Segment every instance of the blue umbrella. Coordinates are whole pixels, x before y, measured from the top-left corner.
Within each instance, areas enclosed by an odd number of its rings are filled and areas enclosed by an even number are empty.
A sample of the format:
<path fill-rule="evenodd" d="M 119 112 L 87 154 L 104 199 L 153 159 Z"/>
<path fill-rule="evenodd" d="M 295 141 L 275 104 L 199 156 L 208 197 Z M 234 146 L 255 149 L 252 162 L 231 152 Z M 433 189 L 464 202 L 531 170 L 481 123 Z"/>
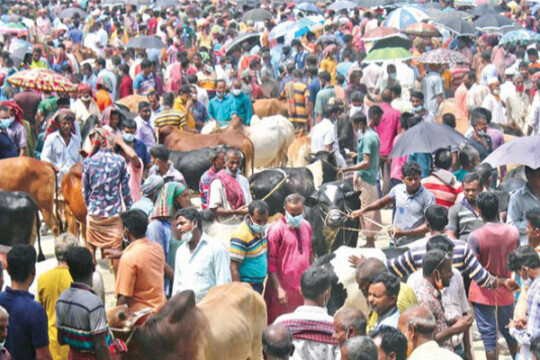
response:
<path fill-rule="evenodd" d="M 298 20 L 295 26 L 295 30 L 294 37 L 298 38 L 304 35 L 310 31 L 312 26 L 316 24 L 316 22 L 309 18 L 300 18 L 302 19 Z"/>
<path fill-rule="evenodd" d="M 312 3 L 306 2 L 304 2 L 296 6 L 297 9 L 307 12 L 310 12 L 321 13 L 320 9 L 315 5 Z"/>
<path fill-rule="evenodd" d="M 534 169 L 540 168 L 540 136 L 528 136 L 526 137 L 519 137 L 503 144 L 490 154 L 483 162 L 488 163 L 495 167 L 511 164 L 519 164 L 528 166 Z"/>
<path fill-rule="evenodd" d="M 500 44 L 514 44 L 527 45 L 536 42 L 540 41 L 540 35 L 534 32 L 529 30 L 524 29 L 522 30 L 514 30 L 504 34 L 500 41 Z"/>
<path fill-rule="evenodd" d="M 421 10 L 417 8 L 411 7 L 402 7 L 391 12 L 388 16 L 384 23 L 384 27 L 393 27 L 402 30 L 407 26 L 413 24 L 421 22 L 429 18 L 427 14 Z"/>
<path fill-rule="evenodd" d="M 338 1 L 333 3 L 329 6 L 328 7 L 329 10 L 333 10 L 337 11 L 345 9 L 354 9 L 358 7 L 358 5 L 351 1 L 345 0 L 341 0 L 343 1 Z"/>
<path fill-rule="evenodd" d="M 268 40 L 273 40 L 286 35 L 295 29 L 297 24 L 295 21 L 286 21 L 281 23 L 280 23 L 273 28 L 270 32 L 268 38 Z"/>

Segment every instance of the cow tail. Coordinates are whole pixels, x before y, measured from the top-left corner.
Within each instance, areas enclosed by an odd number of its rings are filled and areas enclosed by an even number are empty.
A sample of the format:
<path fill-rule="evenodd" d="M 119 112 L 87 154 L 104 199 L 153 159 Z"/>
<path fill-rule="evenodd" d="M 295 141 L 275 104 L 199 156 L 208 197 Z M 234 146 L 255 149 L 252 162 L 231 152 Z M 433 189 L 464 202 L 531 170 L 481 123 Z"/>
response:
<path fill-rule="evenodd" d="M 45 258 L 41 245 L 40 223 L 39 213 L 39 210 L 36 206 L 36 216 L 35 220 L 36 226 L 37 235 L 38 243 L 38 256 L 37 258 L 38 262 L 44 261 L 46 259 Z"/>
<path fill-rule="evenodd" d="M 255 174 L 254 173 L 255 165 L 254 167 L 255 161 L 255 148 L 253 143 L 251 139 L 248 138 L 248 140 L 251 145 L 253 151 L 252 152 L 251 170 L 251 175 Z"/>
<path fill-rule="evenodd" d="M 54 166 L 51 163 L 51 167 L 54 173 L 54 177 L 55 195 L 55 215 L 57 219 L 59 226 L 60 233 L 64 233 L 64 225 L 61 219 L 59 211 L 58 189 L 57 181 L 58 179 L 58 169 Z"/>

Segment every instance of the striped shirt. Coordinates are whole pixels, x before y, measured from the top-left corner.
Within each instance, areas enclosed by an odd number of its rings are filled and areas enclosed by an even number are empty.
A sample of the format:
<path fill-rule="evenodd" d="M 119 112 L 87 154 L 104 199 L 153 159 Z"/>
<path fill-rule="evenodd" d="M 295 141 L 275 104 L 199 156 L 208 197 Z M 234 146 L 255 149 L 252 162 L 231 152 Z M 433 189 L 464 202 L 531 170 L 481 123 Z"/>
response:
<path fill-rule="evenodd" d="M 432 175 L 422 179 L 421 183 L 426 189 L 434 195 L 436 204 L 443 206 L 448 209 L 454 204 L 457 198 L 458 194 L 462 192 L 462 184 L 454 178 L 453 174 L 445 170 L 435 170 Z M 450 177 L 453 179 L 447 182 L 443 180 L 443 177 Z M 437 176 L 441 173 L 443 173 L 441 177 Z"/>
<path fill-rule="evenodd" d="M 159 128 L 167 126 L 172 126 L 179 129 L 182 129 L 186 123 L 185 117 L 182 112 L 171 109 L 161 111 L 155 118 L 154 123 L 155 128 Z"/>
<path fill-rule="evenodd" d="M 293 81 L 288 83 L 287 83 L 283 91 L 283 96 L 287 98 L 287 101 L 294 101 L 294 109 L 295 113 L 290 115 L 290 121 L 292 122 L 307 123 L 308 115 L 306 107 L 306 100 L 309 96 L 310 92 L 306 84 L 298 81 Z M 290 98 L 289 90 L 292 84 L 293 99 Z"/>
<path fill-rule="evenodd" d="M 462 273 L 467 275 L 481 287 L 492 287 L 495 280 L 490 274 L 478 261 L 472 250 L 465 241 L 451 239 L 454 244 L 453 255 L 453 266 Z M 408 245 L 409 250 L 403 254 L 395 258 L 387 260 L 387 267 L 391 273 L 397 276 L 402 277 L 409 275 L 421 268 L 424 256 L 426 253 L 426 244 L 430 237 L 426 237 Z"/>
<path fill-rule="evenodd" d="M 266 235 L 260 237 L 252 231 L 246 220 L 233 232 L 231 239 L 229 252 L 231 261 L 237 262 L 241 264 L 239 268 L 240 280 L 244 282 L 255 283 L 261 283 L 265 280 L 267 272 L 267 240 Z"/>

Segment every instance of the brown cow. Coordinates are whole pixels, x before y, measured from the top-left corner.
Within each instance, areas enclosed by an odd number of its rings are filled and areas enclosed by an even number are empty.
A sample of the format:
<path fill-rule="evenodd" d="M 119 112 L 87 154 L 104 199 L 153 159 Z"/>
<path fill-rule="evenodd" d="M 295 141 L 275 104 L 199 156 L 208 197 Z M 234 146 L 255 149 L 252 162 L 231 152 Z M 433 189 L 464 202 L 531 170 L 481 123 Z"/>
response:
<path fill-rule="evenodd" d="M 91 59 L 97 59 L 98 57 L 97 55 L 92 49 L 88 48 L 83 48 L 79 46 L 74 47 L 72 51 L 73 56 L 74 56 L 79 64 L 86 60 Z"/>
<path fill-rule="evenodd" d="M 129 110 L 130 112 L 134 113 L 138 113 L 138 104 L 143 101 L 148 101 L 148 100 L 147 96 L 137 95 L 129 95 L 117 101 L 116 103 L 122 105 L 126 106 Z"/>
<path fill-rule="evenodd" d="M 266 306 L 263 298 L 246 283 L 233 282 L 211 289 L 199 305 L 195 303 L 194 293 L 190 290 L 184 291 L 174 296 L 152 317 L 142 326 L 136 326 L 128 345 L 128 352 L 123 358 L 133 360 L 238 360 L 258 360 L 262 358 L 262 333 L 266 325 Z M 108 311 L 109 324 L 111 328 L 118 328 L 119 324 L 115 323 L 114 319 L 122 319 L 121 325 L 132 323 L 131 319 L 126 320 L 126 315 L 118 314 L 117 308 Z"/>
<path fill-rule="evenodd" d="M 67 229 L 68 232 L 76 236 L 81 235 L 83 239 L 85 239 L 86 233 L 86 220 L 87 210 L 82 193 L 82 163 L 77 163 L 72 166 L 68 172 L 63 178 L 61 183 L 61 187 L 64 199 L 65 207 L 65 216 L 68 228 Z"/>
<path fill-rule="evenodd" d="M 169 150 L 183 151 L 187 151 L 221 145 L 226 145 L 238 148 L 243 152 L 246 160 L 245 174 L 253 173 L 254 167 L 254 146 L 251 140 L 246 136 L 240 133 L 234 132 L 226 132 L 202 135 L 179 130 L 170 126 L 159 128 L 159 143 L 165 145 Z"/>
<path fill-rule="evenodd" d="M 273 98 L 271 99 L 262 99 L 256 100 L 253 104 L 253 112 L 260 118 L 269 117 L 275 115 L 280 115 L 284 116 L 288 118 L 289 114 L 288 113 L 288 106 L 285 100 L 281 100 Z"/>
<path fill-rule="evenodd" d="M 54 210 L 54 201 L 58 194 L 57 186 L 57 174 L 58 170 L 53 164 L 28 157 L 18 157 L 0 160 L 0 188 L 9 191 L 22 191 L 28 193 L 36 202 L 45 222 L 53 232 L 55 236 L 59 235 L 62 229 L 62 225 L 59 219 L 58 212 L 58 201 L 56 204 L 56 213 Z"/>
<path fill-rule="evenodd" d="M 303 167 L 309 164 L 308 158 L 310 153 L 311 145 L 311 137 L 307 136 L 301 136 L 303 137 L 296 138 L 293 142 L 288 148 L 287 153 L 288 162 L 287 166 L 292 167 Z"/>

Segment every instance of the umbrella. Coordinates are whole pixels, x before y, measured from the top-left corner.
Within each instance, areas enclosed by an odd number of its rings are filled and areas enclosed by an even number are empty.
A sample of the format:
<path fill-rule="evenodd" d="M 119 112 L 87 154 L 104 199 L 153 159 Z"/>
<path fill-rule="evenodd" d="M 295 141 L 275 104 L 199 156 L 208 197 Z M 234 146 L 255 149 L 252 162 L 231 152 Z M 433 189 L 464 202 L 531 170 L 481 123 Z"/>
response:
<path fill-rule="evenodd" d="M 145 5 L 149 5 L 151 4 L 151 0 L 129 0 L 125 1 L 125 3 L 124 1 L 120 3 L 123 3 L 130 5 L 140 6 Z"/>
<path fill-rule="evenodd" d="M 157 48 L 166 48 L 166 45 L 158 38 L 151 36 L 139 36 L 129 40 L 126 44 L 126 48 L 142 48 L 146 49 Z"/>
<path fill-rule="evenodd" d="M 505 10 L 501 7 L 497 5 L 489 3 L 485 4 L 484 4 L 476 6 L 470 13 L 475 16 L 481 16 L 492 13 L 499 13 L 504 11 Z"/>
<path fill-rule="evenodd" d="M 239 48 L 244 42 L 248 42 L 250 44 L 250 48 L 254 48 L 253 47 L 260 44 L 260 38 L 261 34 L 259 33 L 247 33 L 249 34 L 245 34 L 241 35 L 233 40 L 229 45 L 228 43 L 226 50 L 226 54 L 229 55 L 235 48 Z"/>
<path fill-rule="evenodd" d="M 438 24 L 450 31 L 460 36 L 473 36 L 476 34 L 476 30 L 474 26 L 471 22 L 466 21 L 459 17 L 455 16 L 448 16 L 450 17 L 441 18 L 435 21 Z"/>
<path fill-rule="evenodd" d="M 372 50 L 379 49 L 387 48 L 398 47 L 406 49 L 410 49 L 412 45 L 412 40 L 409 39 L 398 35 L 397 35 L 390 37 L 376 41 L 374 46 L 373 46 Z"/>
<path fill-rule="evenodd" d="M 528 166 L 534 169 L 540 168 L 540 136 L 535 136 L 519 137 L 503 144 L 490 154 L 483 162 L 488 163 L 494 167 L 511 164 L 519 164 Z"/>
<path fill-rule="evenodd" d="M 364 40 L 369 41 L 373 41 L 391 37 L 399 33 L 398 30 L 392 27 L 377 27 L 366 32 L 362 38 Z"/>
<path fill-rule="evenodd" d="M 499 43 L 502 44 L 514 44 L 527 45 L 536 42 L 540 41 L 540 35 L 532 31 L 523 29 L 524 30 L 513 30 L 504 34 Z"/>
<path fill-rule="evenodd" d="M 25 56 L 28 52 L 29 48 L 24 46 L 22 46 L 15 49 L 17 50 L 11 51 L 10 57 L 14 62 L 14 66 L 19 67 L 22 62 L 23 61 Z"/>
<path fill-rule="evenodd" d="M 340 42 L 336 36 L 329 34 L 324 34 L 317 39 L 316 43 L 319 44 L 324 44 L 330 42 L 337 44 L 340 44 Z"/>
<path fill-rule="evenodd" d="M 310 12 L 321 13 L 321 11 L 317 6 L 312 3 L 306 2 L 304 2 L 296 6 L 297 9 L 307 12 Z"/>
<path fill-rule="evenodd" d="M 395 157 L 400 157 L 414 153 L 431 153 L 439 149 L 453 146 L 457 146 L 467 141 L 464 136 L 449 126 L 432 122 L 425 122 L 423 121 L 404 132 L 395 144 L 389 156 L 390 158 Z"/>
<path fill-rule="evenodd" d="M 474 0 L 454 0 L 454 6 L 457 7 L 472 7 L 476 5 L 476 1 Z"/>
<path fill-rule="evenodd" d="M 424 23 L 417 23 L 406 26 L 403 32 L 409 35 L 424 36 L 433 36 L 437 37 L 441 35 L 438 29 L 434 26 L 430 24 Z"/>
<path fill-rule="evenodd" d="M 64 92 L 63 93 L 76 91 L 77 85 L 73 84 L 66 78 L 53 71 L 42 69 L 31 69 L 16 73 L 7 79 L 8 83 L 16 87 L 20 87 L 44 91 Z"/>
<path fill-rule="evenodd" d="M 312 31 L 315 26 L 324 22 L 324 18 L 320 16 L 309 16 L 300 19 L 296 23 L 294 37 L 298 38 L 304 35 L 310 31 Z"/>
<path fill-rule="evenodd" d="M 389 48 L 375 49 L 369 52 L 369 54 L 364 58 L 363 63 L 376 62 L 382 62 L 392 60 L 407 60 L 412 58 L 412 54 L 407 50 L 401 47 L 395 47 L 393 48 Z"/>
<path fill-rule="evenodd" d="M 176 7 L 180 5 L 180 2 L 177 0 L 157 0 L 153 6 L 153 8 L 161 8 Z"/>
<path fill-rule="evenodd" d="M 393 11 L 389 14 L 387 18 L 384 22 L 384 27 L 393 27 L 399 29 L 404 29 L 406 26 L 426 20 L 429 18 L 426 13 L 422 11 L 417 8 L 411 7 L 403 7 Z"/>
<path fill-rule="evenodd" d="M 241 20 L 245 22 L 250 20 L 254 22 L 258 22 L 273 18 L 272 17 L 272 14 L 267 11 L 266 10 L 257 8 L 257 9 L 250 10 L 245 13 L 244 14 Z"/>
<path fill-rule="evenodd" d="M 474 24 L 476 28 L 482 31 L 493 31 L 500 30 L 503 28 L 513 26 L 513 22 L 508 18 L 502 15 L 497 14 L 493 13 L 489 13 L 482 16 L 475 21 Z"/>
<path fill-rule="evenodd" d="M 429 51 L 422 54 L 419 57 L 415 58 L 415 61 L 420 63 L 437 64 L 445 64 L 468 63 L 468 59 L 458 52 L 442 48 Z"/>
<path fill-rule="evenodd" d="M 345 9 L 354 9 L 358 7 L 359 6 L 355 3 L 351 1 L 346 0 L 343 0 L 332 3 L 329 7 L 328 5 L 327 9 L 337 11 Z"/>
<path fill-rule="evenodd" d="M 24 34 L 28 34 L 29 32 L 28 28 L 21 24 L 13 23 L 0 23 L 0 33 L 5 34 L 14 34 L 18 36 Z"/>
<path fill-rule="evenodd" d="M 297 23 L 294 21 L 286 21 L 280 23 L 271 30 L 268 37 L 268 40 L 273 40 L 286 35 L 290 33 L 296 29 Z"/>
<path fill-rule="evenodd" d="M 79 8 L 74 7 L 70 7 L 63 10 L 58 13 L 57 17 L 61 19 L 70 18 L 74 18 L 78 13 L 78 17 L 82 19 L 86 18 L 89 14 Z"/>

